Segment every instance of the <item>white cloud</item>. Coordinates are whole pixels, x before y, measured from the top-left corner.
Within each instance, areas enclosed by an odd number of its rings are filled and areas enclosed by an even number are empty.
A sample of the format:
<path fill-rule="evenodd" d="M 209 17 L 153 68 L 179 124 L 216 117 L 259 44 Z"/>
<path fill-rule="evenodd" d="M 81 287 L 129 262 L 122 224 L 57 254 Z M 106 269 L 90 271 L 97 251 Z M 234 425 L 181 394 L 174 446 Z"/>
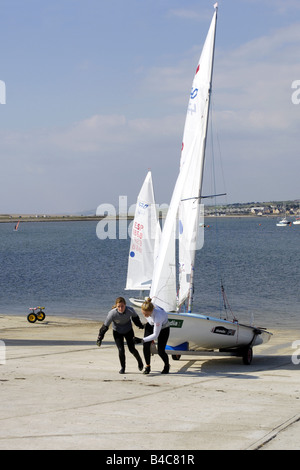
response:
<path fill-rule="evenodd" d="M 176 9 L 171 9 L 169 12 L 169 16 L 177 17 L 181 19 L 187 20 L 200 21 L 208 21 L 211 17 L 211 9 L 203 10 L 203 8 L 198 11 L 194 9 L 183 8 L 180 8 Z"/>
<path fill-rule="evenodd" d="M 284 15 L 289 12 L 295 11 L 300 9 L 300 5 L 298 0 L 247 0 L 249 4 L 250 3 L 256 4 L 258 3 L 260 5 L 264 4 L 268 6 L 279 15 Z"/>
<path fill-rule="evenodd" d="M 2 156 L 1 187 L 2 208 L 6 207 L 5 196 L 9 191 L 11 203 L 17 212 L 19 203 L 29 210 L 39 205 L 41 212 L 50 211 L 59 204 L 64 211 L 95 207 L 104 202 L 112 202 L 113 195 L 128 194 L 133 202 L 148 168 L 152 166 L 159 203 L 167 202 L 178 170 L 185 113 L 194 69 L 200 53 L 199 46 L 190 49 L 175 66 L 151 67 L 140 74 L 140 84 L 135 96 L 138 106 L 131 114 L 96 114 L 63 128 L 17 132 L 1 132 L 0 151 Z M 295 193 L 288 194 L 289 189 L 300 186 L 295 175 L 299 174 L 298 141 L 298 125 L 300 114 L 300 107 L 292 104 L 292 82 L 300 78 L 298 53 L 300 46 L 300 24 L 293 24 L 251 41 L 232 51 L 223 51 L 217 42 L 216 61 L 214 79 L 214 117 L 221 134 L 221 143 L 224 147 L 223 155 L 230 170 L 227 186 L 231 188 L 231 200 L 242 200 L 279 199 L 280 195 L 275 196 L 279 178 L 289 178 L 290 183 L 282 189 L 282 198 L 296 197 Z M 10 190 L 12 180 L 22 198 L 14 201 L 14 192 Z M 145 105 L 138 107 L 141 99 Z M 249 176 L 245 179 L 241 176 L 245 173 Z"/>
<path fill-rule="evenodd" d="M 82 208 L 92 208 L 104 202 L 114 203 L 119 194 L 129 195 L 129 202 L 134 202 L 141 182 L 150 166 L 156 167 L 166 175 L 168 171 L 171 176 L 177 172 L 180 154 L 181 128 L 181 119 L 177 116 L 164 116 L 160 118 L 137 118 L 129 119 L 122 115 L 95 115 L 67 127 L 45 131 L 35 130 L 28 132 L 2 133 L 0 151 L 3 158 L 1 183 L 2 205 L 0 202 L 0 213 L 6 202 L 4 195 L 13 180 L 18 193 L 24 187 L 22 201 L 10 191 L 11 212 L 19 212 L 18 205 L 25 205 L 29 211 L 53 212 L 55 205 L 60 207 L 60 211 L 76 211 Z M 160 197 L 163 202 L 169 201 L 169 187 L 166 192 L 160 190 Z M 169 170 L 170 148 L 173 149 L 174 167 Z M 132 175 L 132 180 L 128 180 L 128 173 Z"/>
<path fill-rule="evenodd" d="M 289 27 L 279 29 L 269 35 L 252 41 L 229 53 L 217 54 L 217 61 L 215 79 L 216 106 L 223 117 L 223 124 L 228 122 L 228 117 L 233 120 L 238 129 L 260 132 L 273 130 L 275 132 L 279 130 L 286 131 L 293 129 L 297 126 L 297 118 L 298 108 L 291 106 L 291 83 L 299 76 L 300 64 L 295 51 L 300 49 L 300 28 L 298 23 Z"/>

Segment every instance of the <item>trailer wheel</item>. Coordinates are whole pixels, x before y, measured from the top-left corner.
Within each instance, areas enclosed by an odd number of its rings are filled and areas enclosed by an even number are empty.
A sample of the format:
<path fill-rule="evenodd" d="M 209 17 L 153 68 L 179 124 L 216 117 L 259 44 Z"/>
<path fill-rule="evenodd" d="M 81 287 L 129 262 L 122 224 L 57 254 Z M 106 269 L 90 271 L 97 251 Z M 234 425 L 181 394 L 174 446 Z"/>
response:
<path fill-rule="evenodd" d="M 182 355 L 172 355 L 172 359 L 175 361 L 176 361 L 180 360 L 181 356 Z"/>
<path fill-rule="evenodd" d="M 28 322 L 33 323 L 35 323 L 37 320 L 37 316 L 33 313 L 29 313 L 31 314 L 28 314 L 27 318 Z"/>
<path fill-rule="evenodd" d="M 39 312 L 37 315 L 37 319 L 38 321 L 42 321 L 44 320 L 46 316 L 44 312 Z"/>
<path fill-rule="evenodd" d="M 242 357 L 243 359 L 243 363 L 246 365 L 250 365 L 252 361 L 253 357 L 253 351 L 252 347 L 247 347 L 249 348 L 245 348 L 245 351 L 244 349 Z"/>

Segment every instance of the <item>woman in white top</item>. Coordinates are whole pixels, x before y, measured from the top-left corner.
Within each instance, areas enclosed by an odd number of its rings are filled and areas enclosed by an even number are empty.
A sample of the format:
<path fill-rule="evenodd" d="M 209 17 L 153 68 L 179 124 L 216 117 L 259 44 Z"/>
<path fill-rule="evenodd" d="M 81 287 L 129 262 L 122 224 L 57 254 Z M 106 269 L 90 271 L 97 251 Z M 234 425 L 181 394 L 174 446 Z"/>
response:
<path fill-rule="evenodd" d="M 143 304 L 141 308 L 144 316 L 147 320 L 143 341 L 143 349 L 146 365 L 144 372 L 144 374 L 149 374 L 151 370 L 150 362 L 151 358 L 151 354 L 150 349 L 152 341 L 157 340 L 158 353 L 164 363 L 164 369 L 162 370 L 162 374 L 168 374 L 170 368 L 168 355 L 165 351 L 170 332 L 170 328 L 168 320 L 168 314 L 161 308 L 153 305 L 149 297 Z"/>

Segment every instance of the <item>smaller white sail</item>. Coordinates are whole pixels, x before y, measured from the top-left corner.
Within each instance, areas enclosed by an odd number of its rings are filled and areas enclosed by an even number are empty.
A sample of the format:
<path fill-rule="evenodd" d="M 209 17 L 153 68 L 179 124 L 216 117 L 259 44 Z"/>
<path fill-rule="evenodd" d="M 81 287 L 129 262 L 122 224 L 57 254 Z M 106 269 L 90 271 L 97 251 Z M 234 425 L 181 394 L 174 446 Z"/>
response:
<path fill-rule="evenodd" d="M 151 171 L 149 171 L 143 184 L 137 199 L 135 214 L 132 226 L 131 241 L 129 253 L 127 279 L 125 290 L 150 290 L 154 265 L 154 261 L 158 250 L 157 246 L 160 238 L 160 227 L 155 202 L 152 179 Z"/>

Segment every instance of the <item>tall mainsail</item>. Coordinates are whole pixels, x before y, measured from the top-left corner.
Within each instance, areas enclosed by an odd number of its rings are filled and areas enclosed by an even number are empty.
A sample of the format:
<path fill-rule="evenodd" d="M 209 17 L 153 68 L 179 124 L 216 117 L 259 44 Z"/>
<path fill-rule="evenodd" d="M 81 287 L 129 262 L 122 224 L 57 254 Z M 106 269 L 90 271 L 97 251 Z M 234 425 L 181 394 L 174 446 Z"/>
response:
<path fill-rule="evenodd" d="M 202 188 L 204 161 L 211 88 L 217 13 L 217 4 L 215 4 L 215 11 L 202 52 L 196 71 L 190 96 L 183 139 L 180 167 L 180 171 L 176 182 L 161 238 L 159 254 L 154 269 L 150 295 L 156 304 L 169 311 L 175 311 L 179 305 L 187 298 L 190 290 L 192 290 L 190 282 L 194 263 L 198 227 L 199 223 L 199 206 Z M 180 267 L 179 282 L 180 286 L 178 300 L 176 292 L 175 245 L 175 229 L 178 212 L 179 214 L 179 263 Z"/>
<path fill-rule="evenodd" d="M 199 225 L 199 214 L 202 191 L 202 187 L 205 153 L 207 130 L 212 82 L 212 77 L 215 39 L 217 15 L 217 6 L 210 27 L 197 67 L 192 87 L 187 113 L 182 144 L 181 165 L 189 164 L 190 166 L 185 183 L 182 189 L 179 211 L 179 284 L 180 288 L 178 296 L 178 301 L 179 305 L 183 303 L 188 296 L 191 288 L 190 284 L 195 258 L 195 252 L 197 248 L 197 237 Z"/>
<path fill-rule="evenodd" d="M 135 214 L 132 224 L 132 229 L 131 240 L 128 263 L 126 290 L 150 290 L 154 265 L 154 261 L 158 251 L 157 245 L 160 238 L 160 227 L 157 215 L 153 187 L 151 172 L 149 170 L 143 184 L 137 199 Z"/>

